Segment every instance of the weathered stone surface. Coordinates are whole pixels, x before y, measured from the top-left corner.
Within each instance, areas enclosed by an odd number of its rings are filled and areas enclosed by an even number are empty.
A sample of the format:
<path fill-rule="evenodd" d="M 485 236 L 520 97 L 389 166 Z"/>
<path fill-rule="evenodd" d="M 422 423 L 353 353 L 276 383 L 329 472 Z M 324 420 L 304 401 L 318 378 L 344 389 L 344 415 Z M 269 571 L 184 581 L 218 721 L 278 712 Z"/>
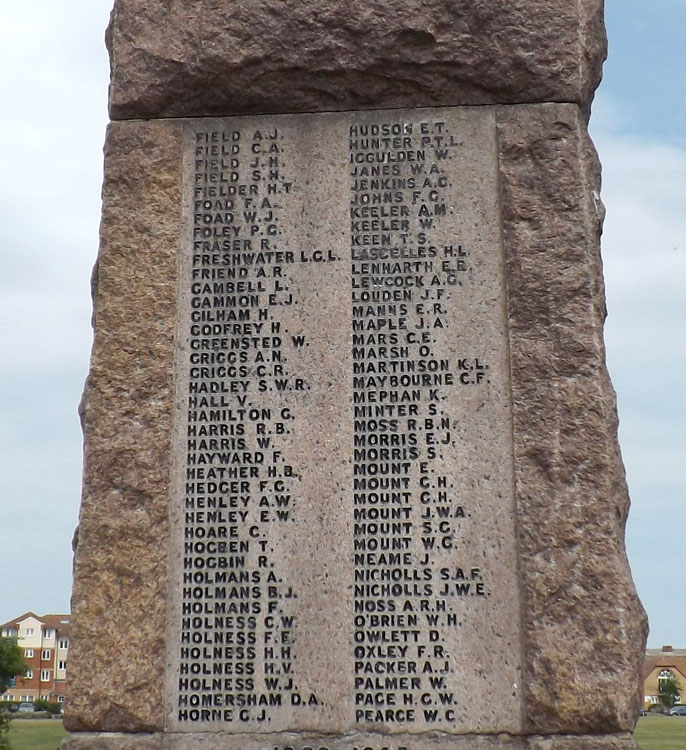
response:
<path fill-rule="evenodd" d="M 129 735 L 110 733 L 85 733 L 81 735 L 71 735 L 62 742 L 60 750 L 212 750 L 217 747 L 226 750 L 260 750 L 266 744 L 297 747 L 302 743 L 312 746 L 325 746 L 333 750 L 352 750 L 364 743 L 371 747 L 377 740 L 376 736 L 355 734 L 343 739 L 288 733 L 271 735 L 259 739 L 221 734 L 191 736 L 184 734 L 141 734 Z M 516 738 L 505 735 L 491 736 L 468 736 L 447 738 L 439 735 L 423 735 L 422 740 L 422 750 L 539 750 L 638 750 L 638 744 L 629 736 L 568 736 Z M 393 740 L 410 748 L 416 742 L 416 736 L 400 736 Z"/>
<path fill-rule="evenodd" d="M 372 746 L 379 740 L 375 735 L 355 734 L 340 738 L 310 734 L 282 733 L 253 738 L 243 735 L 238 736 L 219 733 L 196 735 L 165 733 L 128 735 L 111 733 L 71 735 L 62 742 L 59 750 L 263 750 L 266 744 L 277 747 L 325 747 L 331 750 L 353 750 L 362 746 Z M 478 736 L 468 735 L 448 738 L 439 734 L 422 736 L 422 749 L 427 750 L 527 750 L 526 740 L 505 735 L 489 736 Z M 416 742 L 416 735 L 400 735 L 393 740 L 399 746 L 412 747 Z M 634 750 L 628 746 L 616 745 L 598 745 L 599 750 Z M 565 747 L 560 750 L 582 750 L 582 746 L 578 745 L 570 748 Z"/>
<path fill-rule="evenodd" d="M 95 336 L 90 371 L 81 407 L 85 439 L 84 487 L 75 560 L 75 584 L 72 601 L 73 627 L 70 649 L 70 697 L 64 723 L 69 730 L 144 731 L 161 726 L 166 612 L 168 487 L 171 455 L 171 416 L 176 295 L 175 265 L 179 231 L 180 175 L 178 128 L 125 123 L 110 125 L 107 139 L 100 254 L 94 281 Z"/>
<path fill-rule="evenodd" d="M 346 2 L 277 0 L 217 3 L 204 0 L 170 3 L 165 0 L 116 0 L 108 36 L 111 58 L 110 112 L 113 119 L 336 110 L 398 107 L 560 101 L 579 103 L 586 112 L 599 78 L 605 47 L 601 0 L 474 0 L 451 4 L 413 0 L 383 0 Z"/>
<path fill-rule="evenodd" d="M 109 733 L 85 733 L 78 735 L 70 735 L 60 744 L 60 750 L 163 750 L 163 734 L 143 734 L 139 733 L 132 735 Z"/>
<path fill-rule="evenodd" d="M 468 248 L 494 253 L 489 266 L 474 267 L 461 286 L 461 340 L 483 344 L 488 307 L 506 303 L 508 321 L 499 324 L 508 341 L 513 424 L 517 552 L 499 564 L 521 570 L 521 620 L 524 676 L 511 689 L 524 692 L 523 726 L 507 716 L 509 734 L 496 737 L 423 733 L 426 746 L 519 749 L 525 741 L 532 750 L 630 750 L 636 715 L 646 620 L 631 583 L 622 537 L 629 502 L 617 445 L 614 396 L 605 371 L 602 337 L 604 306 L 598 242 L 601 220 L 597 162 L 576 104 L 479 107 L 477 119 L 464 112 L 455 122 L 463 137 L 450 148 L 467 148 L 474 131 L 489 133 L 492 153 L 478 168 L 455 153 L 453 182 L 465 190 L 445 204 L 472 221 L 449 226 L 451 237 L 469 236 Z M 192 227 L 182 222 L 183 131 L 203 130 L 202 122 L 167 121 L 114 123 L 108 135 L 101 250 L 95 284 L 96 343 L 82 411 L 86 438 L 85 486 L 77 552 L 73 644 L 70 659 L 71 694 L 65 725 L 77 734 L 66 750 L 119 750 L 126 738 L 89 732 L 163 732 L 165 748 L 261 747 L 260 731 L 178 734 L 164 719 L 163 674 L 173 666 L 165 651 L 165 636 L 178 639 L 178 622 L 170 626 L 168 605 L 169 503 L 174 450 L 172 445 L 174 390 L 182 380 L 175 341 L 187 328 L 176 330 L 180 248 Z M 291 333 L 303 330 L 298 318 L 321 321 L 307 354 L 288 351 L 288 362 L 298 361 L 313 389 L 294 402 L 321 415 L 293 420 L 292 465 L 309 462 L 297 495 L 303 514 L 311 514 L 312 540 L 297 577 L 309 615 L 330 609 L 344 623 L 349 601 L 330 593 L 347 585 L 341 542 L 351 524 L 343 518 L 348 466 L 327 464 L 327 450 L 339 457 L 350 425 L 347 371 L 350 365 L 347 263 L 325 272 L 312 262 L 302 277 L 292 279 L 303 306 L 290 309 L 281 322 Z M 314 115 L 289 121 L 279 169 L 292 185 L 299 173 L 304 185 L 278 194 L 282 238 L 291 236 L 299 248 L 340 251 L 337 244 L 348 231 L 350 187 L 337 168 L 350 162 L 345 129 L 327 142 L 323 122 L 343 117 Z M 327 620 L 318 632 L 316 618 L 304 618 L 298 637 L 321 636 L 326 646 L 319 655 L 304 654 L 327 666 L 316 671 L 344 693 L 351 674 L 341 669 L 334 645 L 353 643 Z M 511 450 L 491 445 L 476 455 L 471 413 L 456 414 L 461 429 L 460 470 L 446 469 L 456 483 L 485 458 L 502 473 Z M 500 204 L 505 265 L 504 301 L 497 298 L 501 280 L 478 297 L 476 287 L 500 254 L 496 196 L 489 202 L 472 184 L 494 192 L 496 172 L 500 178 Z M 303 549 L 291 530 L 268 537 L 279 560 L 297 559 Z M 478 409 L 485 420 L 479 433 L 495 435 L 509 419 L 483 409 L 491 391 Z M 338 722 L 328 740 L 334 750 L 347 750 L 349 726 Z M 504 717 L 495 713 L 461 729 L 497 732 Z M 158 748 L 159 735 L 132 735 L 130 748 Z M 470 502 L 492 477 L 484 467 L 471 480 Z M 333 697 L 327 703 L 325 721 L 334 720 L 342 706 Z M 305 209 L 309 189 L 322 198 L 314 215 Z M 459 674 L 461 651 L 452 648 L 453 674 Z M 326 733 L 325 725 L 304 722 L 297 727 Z M 327 577 L 327 548 L 339 554 Z M 327 515 L 317 509 L 322 491 L 330 502 Z M 504 485 L 485 497 L 505 496 L 512 491 Z M 450 359 L 454 342 L 450 337 L 441 343 Z M 193 199 L 187 197 L 186 212 L 196 211 Z M 399 743 L 404 729 L 393 727 Z M 191 148 L 185 161 L 198 157 Z"/>
<path fill-rule="evenodd" d="M 645 615 L 636 597 L 625 554 L 623 530 L 628 509 L 628 495 L 616 438 L 617 425 L 614 394 L 605 369 L 602 330 L 605 315 L 599 237 L 603 210 L 599 200 L 599 170 L 595 153 L 575 106 L 553 104 L 498 108 L 502 190 L 503 222 L 507 271 L 518 513 L 522 577 L 528 730 L 536 734 L 632 731 L 639 706 L 640 672 L 647 628 Z"/>
<path fill-rule="evenodd" d="M 182 734 L 173 734 L 165 735 L 164 750 L 262 750 L 266 747 L 285 749 L 290 747 L 300 750 L 304 748 L 326 748 L 330 750 L 352 750 L 366 748 L 384 747 L 395 750 L 421 747 L 422 750 L 527 750 L 527 743 L 526 739 L 503 734 L 495 735 L 448 735 L 436 732 L 421 734 L 398 734 L 391 738 L 372 734 L 354 733 L 342 736 L 323 736 L 310 733 L 285 733 L 265 735 L 259 737 L 247 735 L 233 735 L 222 733 L 196 735 Z M 608 747 L 608 750 L 626 750 L 622 747 Z"/>
<path fill-rule="evenodd" d="M 190 619 L 189 608 L 215 607 L 214 573 L 189 553 L 172 560 L 169 586 L 168 731 L 247 733 L 306 730 L 342 735 L 379 728 L 377 705 L 397 706 L 400 719 L 385 720 L 384 733 L 429 732 L 439 724 L 446 734 L 521 732 L 521 662 L 510 399 L 494 107 L 470 107 L 185 120 L 184 236 L 180 248 L 175 481 L 171 492 L 172 550 L 196 544 L 199 555 L 218 523 L 205 518 L 206 488 L 190 481 L 205 467 L 233 460 L 202 452 L 199 430 L 202 386 L 224 388 L 216 429 L 233 427 L 236 410 L 246 403 L 270 414 L 242 420 L 239 451 L 244 464 L 254 463 L 231 526 L 241 550 L 239 573 L 256 575 L 262 612 L 271 603 L 287 620 L 288 664 L 253 648 L 254 693 L 269 696 L 274 673 L 291 675 L 301 694 L 316 697 L 316 706 L 292 703 L 285 689 L 283 703 L 229 718 L 220 711 L 200 721 L 189 669 L 225 668 L 220 659 L 202 654 L 191 660 L 188 645 L 210 642 L 217 634 L 211 617 Z M 226 300 L 213 285 L 203 294 L 197 279 L 235 271 L 220 254 L 201 253 L 202 235 L 225 231 L 227 218 L 199 197 L 223 187 L 236 193 L 229 225 L 242 288 L 248 316 L 238 332 L 283 332 L 272 348 L 281 363 L 276 381 L 265 364 L 251 369 L 263 339 L 245 348 L 244 376 L 217 378 L 197 367 L 198 353 L 211 344 L 230 353 L 236 324 L 198 326 L 198 308 L 212 304 L 224 318 Z M 393 194 L 369 189 L 369 159 L 380 155 L 364 132 L 394 132 L 383 169 L 396 175 Z M 422 707 L 442 705 L 426 677 L 436 672 L 449 698 L 448 716 L 425 715 Z M 277 632 L 268 613 L 254 619 L 251 635 L 256 644 L 271 644 Z M 405 493 L 379 493 L 365 484 L 368 471 L 386 472 Z M 245 264 L 247 242 L 252 251 L 260 238 L 283 260 Z M 385 669 L 415 669 L 399 691 L 394 670 L 388 683 L 368 678 Z M 290 505 L 269 510 L 275 474 Z M 372 405 L 384 401 L 382 414 L 395 413 L 388 436 Z M 441 448 L 432 424 L 437 420 L 460 428 L 441 432 Z M 420 606 L 431 607 L 437 607 L 429 633 Z M 225 691 L 209 686 L 204 691 L 221 705 Z M 223 148 L 234 154 L 222 170 L 217 154 Z M 414 168 L 444 176 L 418 181 Z M 395 404 L 403 397 L 414 415 L 400 414 Z M 273 179 L 260 167 L 271 153 Z M 372 263 L 378 252 L 399 262 Z M 430 298 L 441 319 L 425 314 Z M 296 347 L 290 337 L 296 331 L 307 345 Z M 402 308 L 372 301 L 401 299 Z M 384 348 L 390 340 L 406 342 L 396 350 Z M 404 615 L 379 618 L 377 608 Z M 271 586 L 265 585 L 264 569 L 273 572 Z M 265 205 L 269 208 L 256 213 L 242 207 Z M 303 388 L 283 388 L 297 377 Z M 284 461 L 297 479 L 281 473 Z M 420 330 L 425 343 L 420 350 L 415 332 Z M 469 376 L 478 366 L 482 362 L 481 378 Z M 261 435 L 271 435 L 267 452 Z M 288 412 L 287 433 L 280 415 Z M 394 204 L 377 202 L 390 194 Z M 430 493 L 431 486 L 452 490 Z"/>
<path fill-rule="evenodd" d="M 528 750 L 638 750 L 638 745 L 630 735 L 614 736 L 599 736 L 587 735 L 581 736 L 531 737 L 527 746 Z"/>

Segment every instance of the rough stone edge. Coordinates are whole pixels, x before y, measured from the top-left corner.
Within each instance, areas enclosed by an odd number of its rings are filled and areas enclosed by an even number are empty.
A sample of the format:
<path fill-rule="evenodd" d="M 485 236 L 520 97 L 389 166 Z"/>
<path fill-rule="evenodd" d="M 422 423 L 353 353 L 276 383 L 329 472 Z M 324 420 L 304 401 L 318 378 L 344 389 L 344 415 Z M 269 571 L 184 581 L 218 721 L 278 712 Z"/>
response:
<path fill-rule="evenodd" d="M 617 736 L 558 736 L 548 737 L 534 736 L 526 738 L 518 738 L 501 735 L 499 736 L 461 736 L 453 737 L 454 746 L 466 750 L 476 750 L 487 747 L 516 750 L 526 744 L 527 750 L 639 750 L 636 742 L 629 735 Z M 166 742 L 163 733 L 130 735 L 109 733 L 86 733 L 81 735 L 70 735 L 61 742 L 60 750 L 164 750 Z M 308 741 L 308 737 L 299 738 L 289 734 L 288 741 L 294 745 L 301 741 Z M 274 737 L 270 735 L 264 741 L 271 743 Z M 430 747 L 432 743 L 430 738 L 424 747 Z"/>
<path fill-rule="evenodd" d="M 494 83 L 490 88 L 457 73 L 459 64 L 453 72 L 446 72 L 446 61 L 439 59 L 429 61 L 414 83 L 416 90 L 405 90 L 400 94 L 390 81 L 379 89 L 379 79 L 389 79 L 394 73 L 399 84 L 412 79 L 399 65 L 378 59 L 371 67 L 354 70 L 345 65 L 337 69 L 324 68 L 313 72 L 303 91 L 299 84 L 307 68 L 277 70 L 270 94 L 253 92 L 248 86 L 215 95 L 218 105 L 205 99 L 197 93 L 215 86 L 214 72 L 198 76 L 196 68 L 202 68 L 200 53 L 185 61 L 173 59 L 173 55 L 161 67 L 169 81 L 166 95 L 164 81 L 149 81 L 147 87 L 134 98 L 125 99 L 120 93 L 132 90 L 131 83 L 118 74 L 117 47 L 122 34 L 117 28 L 117 4 L 115 0 L 105 37 L 110 59 L 109 111 L 111 119 L 210 117 L 262 114 L 274 114 L 416 107 L 465 106 L 526 103 L 567 102 L 579 104 L 588 121 L 594 93 L 602 77 L 602 66 L 607 54 L 607 41 L 604 25 L 604 0 L 576 0 L 578 31 L 575 51 L 578 62 L 576 74 L 560 82 L 553 77 L 532 77 L 527 87 L 517 85 L 510 92 Z M 444 76 L 446 82 L 439 89 L 442 94 L 428 94 L 426 77 Z M 143 60 L 145 53 L 142 44 L 131 44 L 142 68 L 151 67 Z M 177 88 L 183 80 L 189 95 L 180 101 Z M 268 65 L 255 75 L 255 79 L 264 79 L 272 74 Z"/>
<path fill-rule="evenodd" d="M 521 566 L 525 667 L 525 731 L 533 735 L 632 732 L 638 714 L 641 670 L 647 627 L 645 614 L 636 595 L 624 549 L 624 530 L 629 502 L 618 445 L 615 397 L 605 366 L 603 327 L 605 312 L 599 241 L 603 213 L 599 198 L 599 165 L 577 105 L 547 104 L 497 108 L 512 380 L 516 495 Z"/>
<path fill-rule="evenodd" d="M 528 750 L 639 750 L 639 746 L 631 735 L 619 735 L 601 736 L 587 735 L 583 736 L 562 735 L 547 737 L 536 736 L 528 738 Z"/>
<path fill-rule="evenodd" d="M 162 671 L 165 661 L 165 644 L 168 514 L 167 491 L 170 471 L 174 341 L 176 312 L 176 262 L 181 211 L 180 127 L 174 124 L 137 122 L 110 124 L 105 144 L 105 175 L 100 247 L 93 279 L 95 333 L 90 368 L 80 409 L 85 440 L 83 496 L 76 538 L 70 655 L 70 694 L 64 726 L 71 731 L 150 731 L 163 726 Z"/>
<path fill-rule="evenodd" d="M 81 735 L 75 734 L 67 736 L 60 745 L 60 750 L 163 750 L 163 737 L 162 733 L 148 734 L 135 734 L 129 735 L 110 733 L 85 733 Z"/>
<path fill-rule="evenodd" d="M 580 104 L 586 122 L 590 119 L 591 107 L 595 92 L 601 82 L 603 65 L 607 58 L 608 48 L 608 42 L 604 18 L 604 8 L 605 0 L 579 0 L 580 14 L 578 55 L 581 61 L 580 68 L 581 93 Z"/>
<path fill-rule="evenodd" d="M 517 309 L 534 281 L 551 239 L 559 238 L 576 250 L 584 282 L 580 285 L 583 306 L 591 308 L 593 323 L 590 350 L 580 341 L 582 360 L 561 378 L 573 385 L 591 384 L 591 404 L 598 407 L 595 426 L 616 446 L 615 400 L 603 365 L 602 326 L 604 311 L 597 243 L 601 213 L 591 207 L 591 197 L 599 185 L 596 162 L 576 105 L 549 105 L 498 107 L 504 227 L 508 272 L 515 423 L 520 428 L 531 414 L 527 396 L 531 387 L 541 387 L 541 378 L 527 379 L 527 372 L 558 375 L 555 348 L 567 324 L 545 300 L 533 294 L 534 316 Z M 146 370 L 136 358 L 154 355 L 165 321 L 176 319 L 172 309 L 158 316 L 165 295 L 154 295 L 140 320 L 141 336 L 135 348 L 125 352 L 129 367 L 118 371 L 114 395 L 106 393 L 107 362 L 121 354 L 115 335 L 116 326 L 100 328 L 94 345 L 93 364 L 84 399 L 84 428 L 87 439 L 85 493 L 80 525 L 81 545 L 77 551 L 74 599 L 75 635 L 71 664 L 73 695 L 66 719 L 67 728 L 78 731 L 96 728 L 134 731 L 161 727 L 161 687 L 151 654 L 151 641 L 137 630 L 129 643 L 118 629 L 101 630 L 97 618 L 82 617 L 92 605 L 100 618 L 115 608 L 118 617 L 126 606 L 114 585 L 121 574 L 134 575 L 142 562 L 109 524 L 116 514 L 101 513 L 128 507 L 134 517 L 149 500 L 160 524 L 166 524 L 167 500 L 164 491 L 169 469 L 153 494 L 121 481 L 115 498 L 103 494 L 103 476 L 90 470 L 99 449 L 138 455 L 142 444 L 155 448 L 164 457 L 171 430 L 160 430 L 161 442 L 149 432 L 145 442 L 121 446 L 121 435 L 112 431 L 132 387 Z M 546 615 L 560 604 L 546 550 L 523 546 L 524 592 L 529 582 L 534 593 L 524 601 L 533 607 L 525 622 L 529 657 L 527 700 L 530 730 L 547 734 L 584 729 L 588 731 L 631 731 L 639 699 L 627 693 L 589 711 L 587 695 L 615 696 L 616 684 L 638 685 L 646 621 L 634 593 L 623 549 L 623 529 L 628 503 L 619 454 L 617 450 L 599 474 L 612 501 L 599 503 L 607 511 L 602 528 L 611 549 L 607 569 L 621 585 L 620 591 L 600 580 L 594 593 L 606 594 L 625 608 L 614 623 L 614 633 L 623 623 L 629 636 L 607 658 L 616 667 L 606 678 L 598 661 L 588 660 L 583 652 L 562 649 L 574 641 L 552 627 L 557 620 Z M 129 133 L 140 161 L 157 168 L 116 175 L 108 168 L 97 291 L 111 285 L 118 304 L 126 290 L 113 268 L 132 270 L 130 255 L 138 247 L 156 249 L 156 257 L 176 255 L 180 194 L 166 199 L 167 211 L 157 204 L 152 213 L 168 218 L 169 225 L 147 224 L 134 219 L 148 180 L 154 187 L 150 201 L 166 200 L 157 185 L 160 175 L 173 174 L 171 192 L 179 190 L 180 129 L 171 123 L 120 123 L 110 127 L 106 157 L 112 161 Z M 555 488 L 543 457 L 551 446 L 537 444 L 535 430 L 546 424 L 545 413 L 528 432 L 515 430 L 520 529 L 539 531 L 545 524 Z M 119 704 L 109 685 L 111 674 L 79 696 L 80 664 L 91 671 L 95 659 L 113 653 L 130 672 L 130 655 L 145 656 L 150 680 L 136 680 L 134 695 L 147 695 L 140 715 Z M 157 623 L 152 642 L 163 649 L 165 553 L 159 544 L 151 562 L 159 575 L 149 601 Z M 122 567 L 111 581 L 89 542 L 103 537 L 120 546 Z M 171 417 L 171 382 L 168 376 L 161 383 L 142 383 L 148 402 Z M 597 628 L 608 611 L 593 607 L 587 592 L 571 590 L 572 606 L 585 602 Z M 118 190 L 129 199 L 127 214 L 112 222 L 110 208 Z M 569 191 L 546 192 L 546 188 L 564 174 L 580 175 Z M 98 320 L 117 315 L 117 304 L 109 308 L 106 294 L 95 303 Z M 92 644 L 96 629 L 104 644 L 100 653 L 79 653 L 79 639 Z M 566 407 L 553 379 L 545 383 L 553 409 Z M 551 235 L 535 222 L 549 213 L 560 224 Z M 175 305 L 175 279 L 166 286 L 166 304 Z M 589 625 L 582 617 L 561 620 L 572 629 Z M 168 358 L 173 358 L 173 330 L 166 330 Z M 563 288 L 554 290 L 564 302 L 564 263 L 558 270 Z M 569 681 L 569 669 L 552 670 L 556 664 L 572 668 L 576 679 Z M 544 493 L 530 474 L 543 476 Z M 592 680 L 583 670 L 597 666 Z M 85 598 L 95 591 L 99 595 L 96 603 Z M 160 136 L 170 132 L 171 148 Z M 144 338 L 153 331 L 154 347 Z M 151 423 L 161 424 L 151 411 Z M 154 242 L 147 234 L 154 225 Z M 115 454 L 114 469 L 122 466 Z M 160 701 L 149 700 L 160 692 Z"/>

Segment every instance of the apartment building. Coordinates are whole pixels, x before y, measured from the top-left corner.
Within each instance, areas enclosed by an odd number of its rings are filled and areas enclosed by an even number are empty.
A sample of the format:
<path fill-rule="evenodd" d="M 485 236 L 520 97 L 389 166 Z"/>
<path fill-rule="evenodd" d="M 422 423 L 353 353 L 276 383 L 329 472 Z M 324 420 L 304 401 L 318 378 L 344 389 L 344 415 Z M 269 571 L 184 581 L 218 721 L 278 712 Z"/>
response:
<path fill-rule="evenodd" d="M 0 635 L 17 639 L 18 646 L 23 650 L 24 659 L 29 668 L 25 677 L 16 677 L 7 691 L 0 697 L 1 701 L 13 701 L 32 702 L 43 699 L 53 702 L 64 702 L 67 688 L 67 666 L 69 642 L 70 614 L 51 614 L 40 616 L 29 612 L 0 625 Z"/>

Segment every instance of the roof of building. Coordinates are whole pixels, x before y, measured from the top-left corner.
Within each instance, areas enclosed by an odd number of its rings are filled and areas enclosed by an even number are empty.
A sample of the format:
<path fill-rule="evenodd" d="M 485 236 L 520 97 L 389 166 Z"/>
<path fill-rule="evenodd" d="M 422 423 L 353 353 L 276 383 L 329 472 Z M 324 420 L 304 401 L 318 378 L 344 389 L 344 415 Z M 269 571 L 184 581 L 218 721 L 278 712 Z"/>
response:
<path fill-rule="evenodd" d="M 7 622 L 0 625 L 0 629 L 4 629 L 13 627 L 17 627 L 17 625 L 30 617 L 40 620 L 41 618 L 32 612 L 27 612 L 14 618 Z"/>
<path fill-rule="evenodd" d="M 663 647 L 660 649 L 646 649 L 646 656 L 670 655 L 679 656 L 686 656 L 686 648 L 682 649 L 669 647 Z"/>
<path fill-rule="evenodd" d="M 44 624 L 54 628 L 62 635 L 67 635 L 70 629 L 71 623 L 71 618 L 70 614 L 46 614 L 41 618 Z"/>
<path fill-rule="evenodd" d="M 40 616 L 32 612 L 27 612 L 7 622 L 0 625 L 0 630 L 11 628 L 16 628 L 22 622 L 29 618 L 34 618 L 43 624 L 56 629 L 61 633 L 66 635 L 69 631 L 71 620 L 70 614 L 51 614 Z"/>
<path fill-rule="evenodd" d="M 647 649 L 644 662 L 643 675 L 644 679 L 657 668 L 668 668 L 676 670 L 682 677 L 686 678 L 686 649 L 676 649 L 671 646 L 664 646 L 660 649 Z"/>

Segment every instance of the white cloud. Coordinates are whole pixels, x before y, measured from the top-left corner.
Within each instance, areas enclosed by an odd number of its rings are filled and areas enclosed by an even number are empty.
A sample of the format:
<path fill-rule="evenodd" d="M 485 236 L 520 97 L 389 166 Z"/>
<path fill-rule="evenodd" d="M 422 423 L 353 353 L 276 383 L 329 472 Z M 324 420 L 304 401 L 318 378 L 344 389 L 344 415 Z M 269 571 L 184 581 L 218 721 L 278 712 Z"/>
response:
<path fill-rule="evenodd" d="M 595 138 L 603 160 L 603 196 L 608 212 L 603 241 L 607 271 L 612 276 L 613 284 L 612 293 L 619 299 L 630 294 L 641 298 L 662 297 L 680 293 L 686 276 L 686 166 L 686 151 L 672 146 L 657 144 L 636 137 L 612 135 L 601 131 Z"/>
<path fill-rule="evenodd" d="M 686 305 L 684 301 L 684 280 L 686 276 L 686 150 L 626 132 L 630 123 L 625 110 L 602 98 L 591 127 L 603 166 L 603 200 L 608 210 L 602 242 L 608 307 L 606 330 L 608 364 L 618 396 L 620 419 L 620 437 L 633 506 L 627 529 L 627 545 L 635 579 L 651 619 L 651 646 L 683 640 L 679 632 L 686 607 L 686 592 L 683 587 L 672 590 L 669 597 L 655 594 L 656 575 L 664 570 L 665 558 L 675 570 L 686 566 L 683 540 L 686 530 L 683 502 L 686 492 L 686 399 L 683 394 L 686 372 Z"/>
<path fill-rule="evenodd" d="M 5 3 L 0 9 L 0 89 L 4 93 L 0 127 L 0 289 L 0 474 L 3 478 L 3 542 L 0 552 L 0 568 L 10 572 L 3 584 L 0 621 L 30 609 L 41 612 L 67 610 L 71 582 L 71 539 L 79 507 L 82 441 L 76 412 L 91 349 L 89 275 L 97 251 L 103 139 L 105 134 L 108 64 L 103 37 L 112 0 L 92 0 L 88 2 L 37 0 L 30 3 Z"/>
<path fill-rule="evenodd" d="M 78 294 L 71 295 L 58 289 L 46 289 L 45 284 L 29 293 L 22 290 L 4 291 L 0 298 L 0 318 L 5 328 L 2 338 L 3 360 L 0 375 L 5 375 L 12 371 L 43 371 L 47 376 L 51 372 L 61 372 L 85 365 L 91 340 L 90 309 L 87 293 L 80 289 Z"/>

